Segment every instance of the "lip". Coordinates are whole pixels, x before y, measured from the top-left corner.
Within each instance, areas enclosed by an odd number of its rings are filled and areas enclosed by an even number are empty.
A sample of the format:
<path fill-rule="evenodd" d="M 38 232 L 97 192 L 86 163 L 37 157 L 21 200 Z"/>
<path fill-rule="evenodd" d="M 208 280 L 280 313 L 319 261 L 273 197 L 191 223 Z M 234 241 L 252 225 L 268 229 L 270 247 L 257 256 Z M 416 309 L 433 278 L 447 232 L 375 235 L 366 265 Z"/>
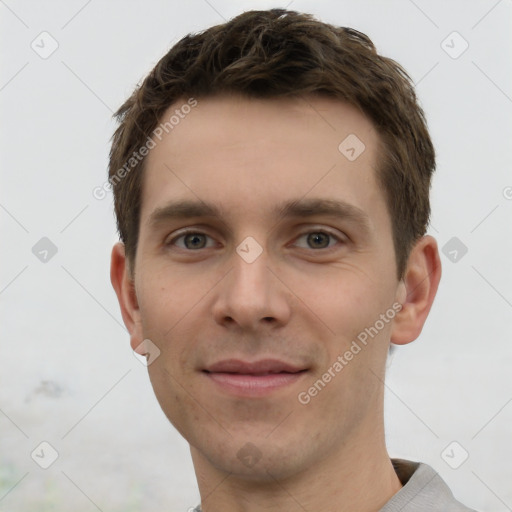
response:
<path fill-rule="evenodd" d="M 295 383 L 307 373 L 307 368 L 300 367 L 286 362 L 274 359 L 267 359 L 251 362 L 234 359 L 229 359 L 215 363 L 203 370 L 204 375 L 223 390 L 238 396 L 263 396 L 284 388 Z"/>
<path fill-rule="evenodd" d="M 215 363 L 207 367 L 205 370 L 212 373 L 233 373 L 251 375 L 259 375 L 269 373 L 296 373 L 306 368 L 301 367 L 276 359 L 265 359 L 253 362 L 248 362 L 236 359 L 227 359 Z"/>

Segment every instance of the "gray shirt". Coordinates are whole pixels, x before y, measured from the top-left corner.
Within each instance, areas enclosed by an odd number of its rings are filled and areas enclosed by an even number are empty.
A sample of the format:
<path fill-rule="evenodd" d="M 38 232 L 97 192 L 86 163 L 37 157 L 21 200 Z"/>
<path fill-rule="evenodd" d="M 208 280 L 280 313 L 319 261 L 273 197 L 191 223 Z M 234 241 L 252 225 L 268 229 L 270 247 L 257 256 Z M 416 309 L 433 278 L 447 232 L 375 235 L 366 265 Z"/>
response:
<path fill-rule="evenodd" d="M 394 495 L 379 512 L 475 512 L 474 510 L 466 507 L 456 500 L 446 484 L 434 470 L 426 464 L 399 459 L 391 459 L 395 470 L 403 486 L 401 490 Z M 193 512 L 202 512 L 199 504 Z"/>
<path fill-rule="evenodd" d="M 413 462 L 401 459 L 391 459 L 395 470 L 403 486 L 401 490 L 394 495 L 379 512 L 476 512 L 472 509 L 468 508 L 456 500 L 446 484 L 434 469 L 423 463 Z"/>

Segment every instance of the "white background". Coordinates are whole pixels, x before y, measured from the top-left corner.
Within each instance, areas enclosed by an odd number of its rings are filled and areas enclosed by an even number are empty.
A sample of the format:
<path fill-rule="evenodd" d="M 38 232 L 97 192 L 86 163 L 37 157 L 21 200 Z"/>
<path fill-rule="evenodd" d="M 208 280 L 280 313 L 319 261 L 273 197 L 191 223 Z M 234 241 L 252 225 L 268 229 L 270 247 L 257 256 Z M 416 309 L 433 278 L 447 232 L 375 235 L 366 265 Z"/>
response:
<path fill-rule="evenodd" d="M 0 139 L 1 161 L 0 223 L 2 228 L 0 378 L 0 511 L 184 511 L 200 502 L 187 444 L 166 420 L 151 390 L 146 369 L 132 354 L 109 278 L 109 254 L 116 237 L 111 195 L 97 201 L 91 191 L 106 180 L 109 139 L 114 129 L 111 115 L 162 55 L 183 35 L 224 21 L 245 10 L 287 5 L 269 1 L 197 0 L 187 1 L 0 1 L 1 66 L 0 99 L 2 121 Z M 442 246 L 456 236 L 469 251 L 455 263 L 442 253 L 443 278 L 431 315 L 419 340 L 397 349 L 389 369 L 386 402 L 386 427 L 390 455 L 429 462 L 449 484 L 457 498 L 480 511 L 512 511 L 512 320 L 511 224 L 512 203 L 511 145 L 512 137 L 512 0 L 450 1 L 293 1 L 288 8 L 312 13 L 324 21 L 355 28 L 369 34 L 380 52 L 400 62 L 415 81 L 437 151 L 439 162 L 432 193 L 432 233 Z M 48 469 L 41 469 L 29 455 L 43 440 L 51 444 L 60 455 Z M 454 60 L 440 45 L 455 30 L 470 44 L 468 50 Z M 59 251 L 44 264 L 31 249 L 43 237 L 48 237 Z M 60 46 L 45 60 L 31 48 L 31 41 L 50 49 L 51 40 L 40 41 L 45 30 Z M 444 44 L 460 50 L 465 42 L 453 34 Z M 449 467 L 461 461 L 467 450 L 469 457 L 457 470 Z M 453 440 L 447 458 L 440 455 Z"/>

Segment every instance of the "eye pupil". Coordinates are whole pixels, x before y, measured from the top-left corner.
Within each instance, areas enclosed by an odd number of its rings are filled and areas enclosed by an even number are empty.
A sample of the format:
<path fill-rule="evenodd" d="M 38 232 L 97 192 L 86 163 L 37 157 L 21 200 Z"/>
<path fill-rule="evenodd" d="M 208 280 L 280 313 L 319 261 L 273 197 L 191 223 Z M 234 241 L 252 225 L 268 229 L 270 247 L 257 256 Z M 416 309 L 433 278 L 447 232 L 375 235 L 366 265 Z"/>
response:
<path fill-rule="evenodd" d="M 324 248 L 328 246 L 329 242 L 329 235 L 328 235 L 324 233 L 312 233 L 308 235 L 308 244 L 313 247 L 316 248 Z"/>
<path fill-rule="evenodd" d="M 205 238 L 203 235 L 194 233 L 193 234 L 189 234 L 185 236 L 184 242 L 186 247 L 190 249 L 191 248 L 203 248 L 205 244 Z"/>

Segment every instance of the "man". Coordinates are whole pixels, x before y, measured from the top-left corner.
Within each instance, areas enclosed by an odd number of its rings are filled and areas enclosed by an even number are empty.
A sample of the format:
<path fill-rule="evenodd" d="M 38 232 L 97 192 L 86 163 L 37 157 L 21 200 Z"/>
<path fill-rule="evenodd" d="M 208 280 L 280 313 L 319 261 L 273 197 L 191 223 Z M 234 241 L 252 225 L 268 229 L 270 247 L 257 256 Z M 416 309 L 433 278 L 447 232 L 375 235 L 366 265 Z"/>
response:
<path fill-rule="evenodd" d="M 385 445 L 383 414 L 385 365 L 390 344 L 407 344 L 418 337 L 432 305 L 442 273 L 436 240 L 425 235 L 430 213 L 429 190 L 436 159 L 424 118 L 407 74 L 393 61 L 377 54 L 370 39 L 355 30 L 320 23 L 308 15 L 275 9 L 247 12 L 222 25 L 183 38 L 163 58 L 117 113 L 120 124 L 113 138 L 109 171 L 121 241 L 112 251 L 111 277 L 134 350 L 147 356 L 149 376 L 164 413 L 190 445 L 204 512 L 280 510 L 387 511 L 465 511 L 433 469 L 423 464 L 389 458 Z"/>

